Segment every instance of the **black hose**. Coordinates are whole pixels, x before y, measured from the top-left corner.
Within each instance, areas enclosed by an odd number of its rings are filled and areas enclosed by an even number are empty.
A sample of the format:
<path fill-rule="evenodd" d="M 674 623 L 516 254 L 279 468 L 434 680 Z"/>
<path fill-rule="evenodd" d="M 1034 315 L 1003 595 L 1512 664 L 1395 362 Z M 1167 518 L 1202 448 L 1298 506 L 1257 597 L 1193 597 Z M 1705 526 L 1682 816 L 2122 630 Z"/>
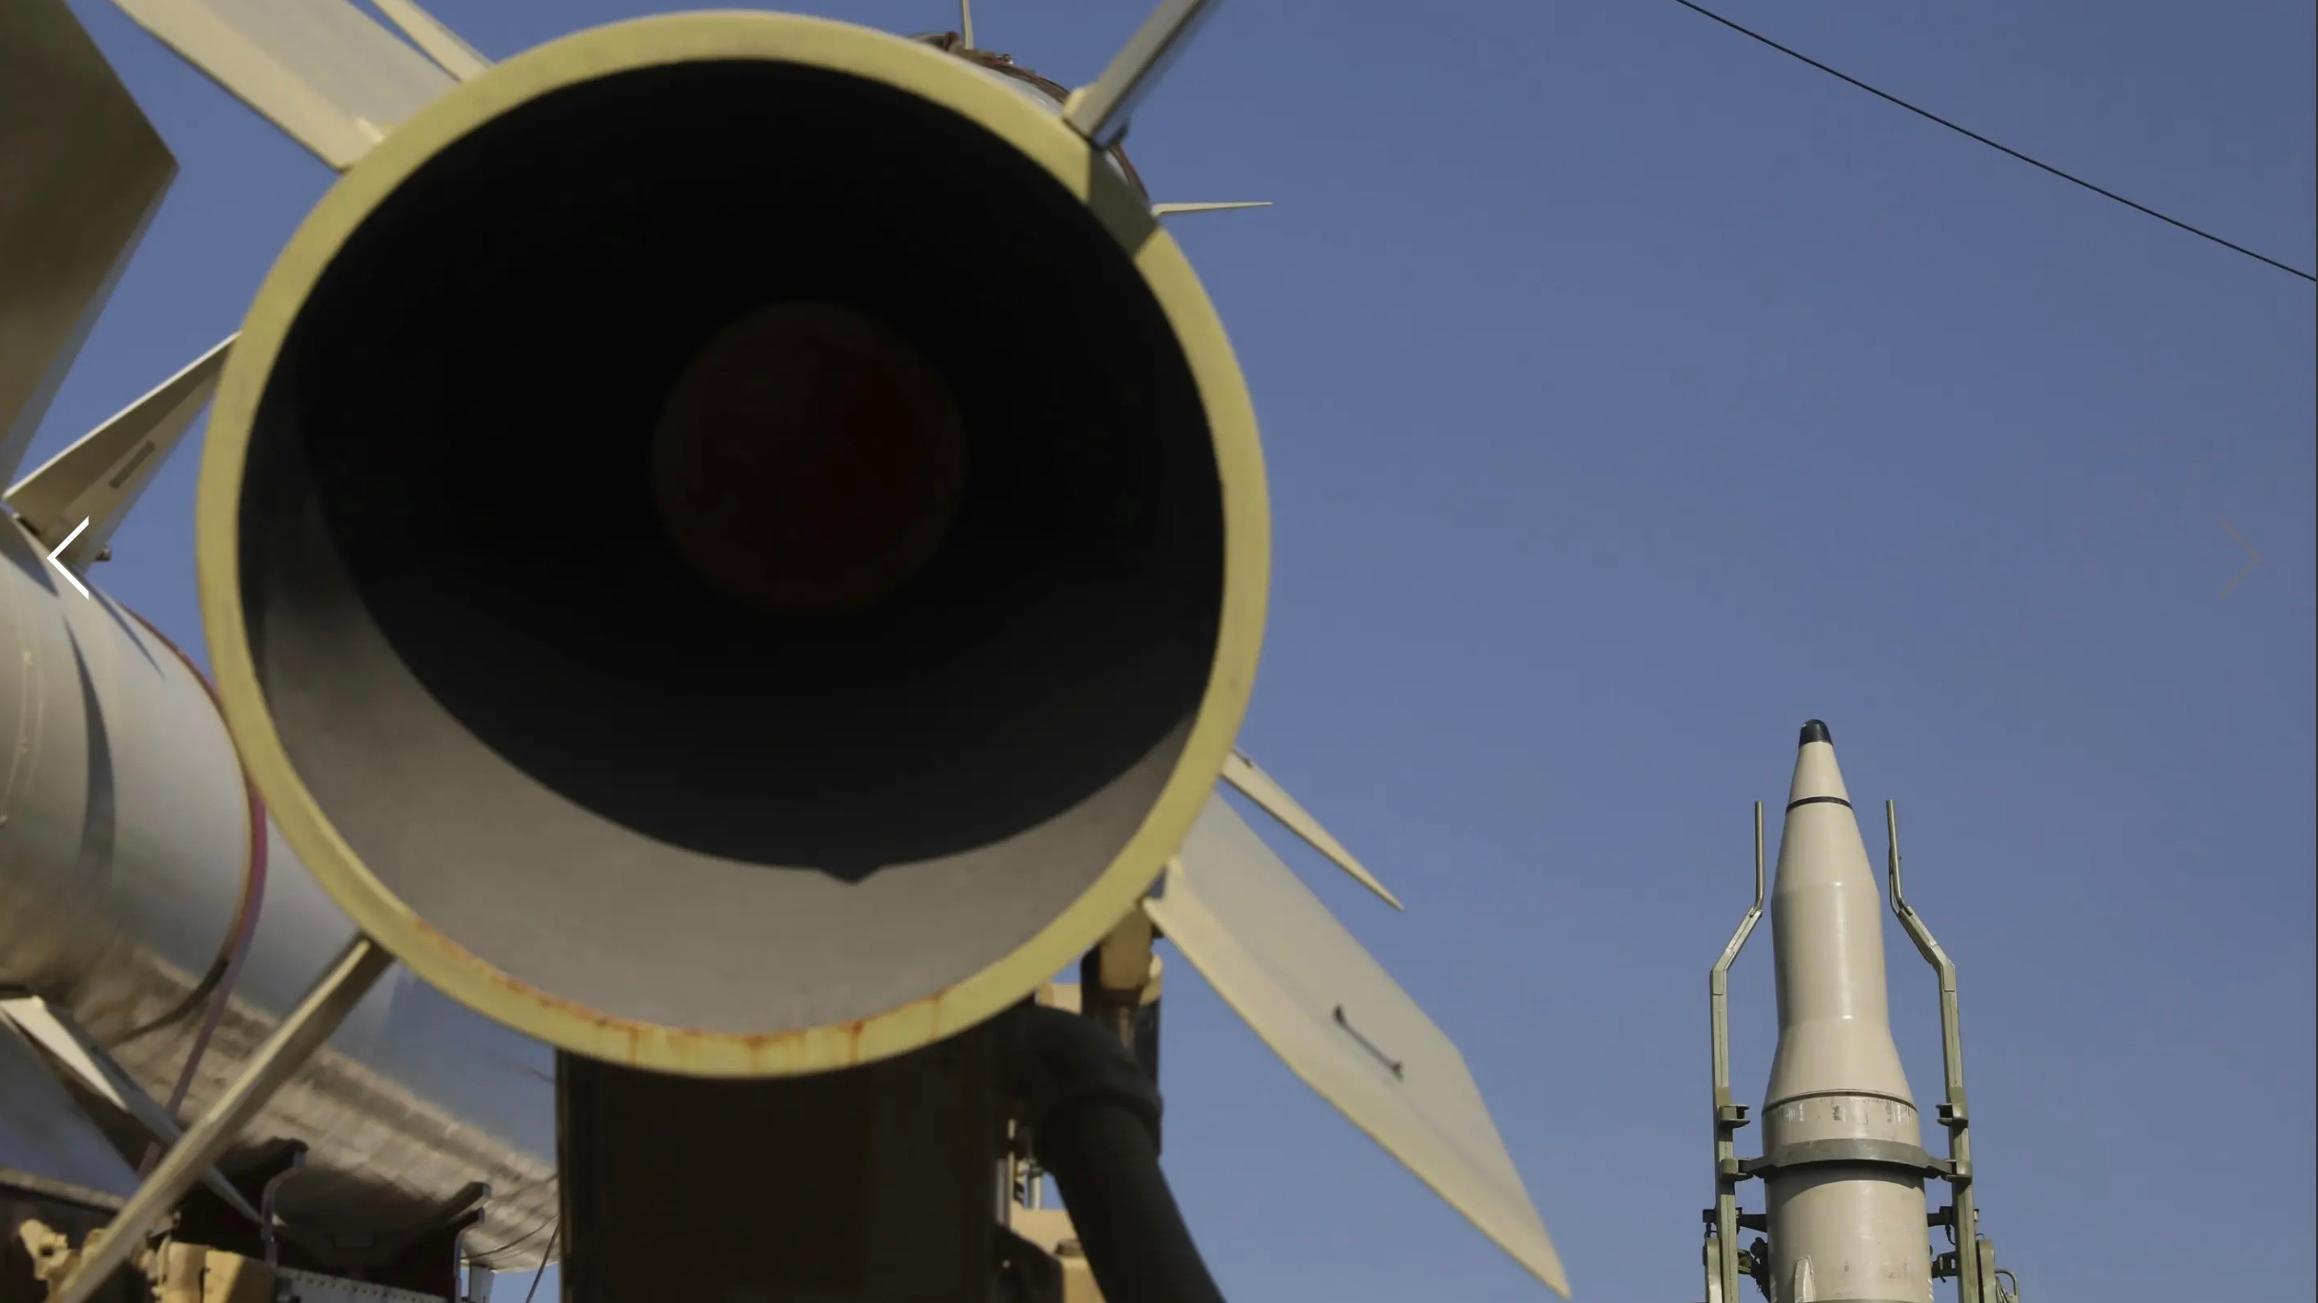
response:
<path fill-rule="evenodd" d="M 1158 1092 L 1122 1041 L 1091 1019 L 1050 1007 L 1016 1009 L 1009 1035 L 1017 1083 L 1030 1107 L 1034 1154 L 1053 1176 L 1105 1303 L 1225 1303 L 1200 1256 L 1159 1165 L 1156 1134 L 1161 1104 Z"/>

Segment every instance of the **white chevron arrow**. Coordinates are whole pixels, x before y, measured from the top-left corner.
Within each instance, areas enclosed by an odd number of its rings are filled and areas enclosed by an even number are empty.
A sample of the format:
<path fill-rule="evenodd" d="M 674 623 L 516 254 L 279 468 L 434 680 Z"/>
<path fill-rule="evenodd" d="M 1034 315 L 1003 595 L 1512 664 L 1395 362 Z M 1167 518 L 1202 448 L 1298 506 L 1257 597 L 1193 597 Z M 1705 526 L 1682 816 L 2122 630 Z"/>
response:
<path fill-rule="evenodd" d="M 46 554 L 45 560 L 78 591 L 84 599 L 90 598 L 90 592 L 80 580 L 58 559 L 58 555 L 66 549 L 89 525 L 90 519 L 85 517 L 56 547 Z"/>

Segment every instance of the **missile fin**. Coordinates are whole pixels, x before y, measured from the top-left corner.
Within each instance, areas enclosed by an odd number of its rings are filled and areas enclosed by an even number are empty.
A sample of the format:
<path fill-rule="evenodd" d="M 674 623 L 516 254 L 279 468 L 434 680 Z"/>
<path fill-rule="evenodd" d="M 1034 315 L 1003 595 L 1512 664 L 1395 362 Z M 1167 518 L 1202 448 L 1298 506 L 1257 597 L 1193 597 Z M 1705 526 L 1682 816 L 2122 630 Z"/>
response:
<path fill-rule="evenodd" d="M 1214 0 L 1162 0 L 1094 82 L 1073 92 L 1065 102 L 1063 116 L 1070 126 L 1102 149 L 1110 149 L 1124 137 L 1133 111 L 1155 85 L 1173 59 L 1181 53 L 1204 20 L 1218 7 Z"/>
<path fill-rule="evenodd" d="M 1354 879 L 1396 909 L 1406 908 L 1392 893 L 1275 780 L 1255 765 L 1244 753 L 1235 749 L 1224 763 L 1223 779 Z"/>
<path fill-rule="evenodd" d="M 69 570 L 84 572 L 210 400 L 235 337 L 229 336 L 129 407 L 77 440 L 8 490 L 4 499 L 36 536 L 44 540 L 66 540 L 55 559 Z"/>
<path fill-rule="evenodd" d="M 1153 205 L 1152 212 L 1155 217 L 1163 218 L 1174 215 L 1189 214 L 1268 207 L 1273 205 L 1271 201 L 1241 201 L 1237 202 L 1200 202 L 1162 203 Z"/>
<path fill-rule="evenodd" d="M 343 171 L 364 155 L 397 124 L 455 84 L 451 76 L 345 0 L 113 0 L 133 21 L 331 166 Z"/>
<path fill-rule="evenodd" d="M 176 173 L 176 160 L 64 0 L 11 0 L 0 6 L 0 175 L 7 199 L 0 201 L 0 303 L 7 307 L 0 329 L 0 483 L 16 474 L 49 406 Z"/>
<path fill-rule="evenodd" d="M 1162 891 L 1143 903 L 1148 914 L 1235 1011 L 1296 1074 L 1550 1288 L 1568 1295 L 1564 1269 L 1458 1049 L 1219 795 L 1212 799 L 1164 876 Z"/>
<path fill-rule="evenodd" d="M 66 1013 L 36 995 L 0 999 L 0 1018 L 49 1054 L 92 1093 L 122 1111 L 165 1148 L 175 1144 L 182 1131 L 176 1119 L 151 1097 Z M 200 1182 L 236 1211 L 262 1227 L 268 1222 L 213 1166 L 203 1176 Z"/>
<path fill-rule="evenodd" d="M 136 1174 L 68 1094 L 55 1075 L 10 1020 L 0 1016 L 0 1099 L 7 1100 L 7 1109 L 0 1109 L 0 1183 L 28 1184 L 26 1178 L 123 1201 L 136 1192 Z"/>
<path fill-rule="evenodd" d="M 370 0 L 373 4 L 434 62 L 460 81 L 472 80 L 489 68 L 491 61 L 412 0 Z"/>

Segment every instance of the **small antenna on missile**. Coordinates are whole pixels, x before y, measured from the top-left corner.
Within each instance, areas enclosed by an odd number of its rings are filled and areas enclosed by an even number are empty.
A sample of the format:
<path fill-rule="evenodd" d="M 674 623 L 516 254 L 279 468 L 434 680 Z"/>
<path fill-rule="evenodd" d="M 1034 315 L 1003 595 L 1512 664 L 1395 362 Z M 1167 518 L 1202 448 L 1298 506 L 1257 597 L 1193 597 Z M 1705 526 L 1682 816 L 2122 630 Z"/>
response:
<path fill-rule="evenodd" d="M 1126 133 L 1132 111 L 1156 84 L 1162 73 L 1216 7 L 1215 0 L 1163 0 L 1114 58 L 1096 82 L 1074 91 L 1066 102 L 1063 113 L 1068 124 L 1103 150 L 1113 148 Z"/>
<path fill-rule="evenodd" d="M 1175 215 L 1260 208 L 1271 206 L 1271 201 L 1239 201 L 1235 202 L 1183 202 L 1154 204 L 1152 210 L 1154 217 L 1164 217 Z"/>
<path fill-rule="evenodd" d="M 967 49 L 976 49 L 971 9 L 971 0 L 959 0 L 959 16 L 960 36 L 963 47 Z"/>

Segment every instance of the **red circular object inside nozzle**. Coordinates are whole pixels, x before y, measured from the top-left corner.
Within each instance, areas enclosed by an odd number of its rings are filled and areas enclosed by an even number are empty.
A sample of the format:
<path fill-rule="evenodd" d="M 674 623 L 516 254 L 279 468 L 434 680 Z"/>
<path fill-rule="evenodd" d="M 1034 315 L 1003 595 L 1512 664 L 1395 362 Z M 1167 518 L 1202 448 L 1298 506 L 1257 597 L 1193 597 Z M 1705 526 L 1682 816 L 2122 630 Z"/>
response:
<path fill-rule="evenodd" d="M 672 390 L 655 434 L 653 469 L 655 504 L 679 553 L 714 586 L 736 597 L 788 614 L 805 615 L 860 609 L 887 597 L 930 559 L 955 517 L 963 485 L 964 431 L 946 384 L 904 339 L 862 314 L 832 304 L 791 304 L 755 311 L 724 328 L 699 351 Z"/>

